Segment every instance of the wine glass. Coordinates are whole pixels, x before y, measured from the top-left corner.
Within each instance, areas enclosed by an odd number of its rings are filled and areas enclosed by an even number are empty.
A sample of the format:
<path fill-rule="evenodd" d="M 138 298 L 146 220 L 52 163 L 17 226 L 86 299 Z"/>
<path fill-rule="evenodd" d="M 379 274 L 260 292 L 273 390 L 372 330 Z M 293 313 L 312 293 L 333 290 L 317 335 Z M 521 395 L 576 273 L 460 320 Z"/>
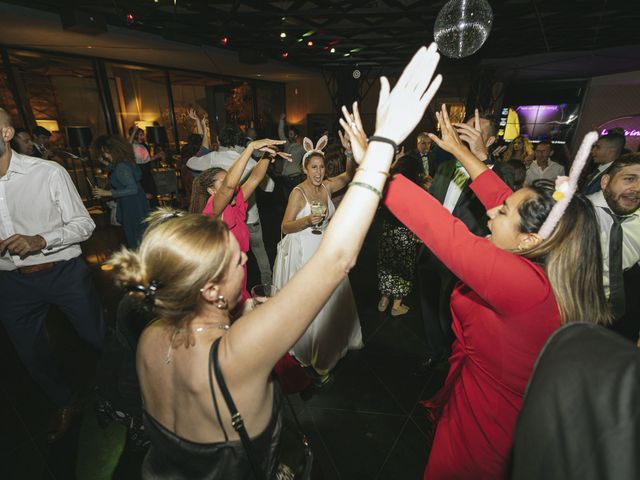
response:
<path fill-rule="evenodd" d="M 254 286 L 251 290 L 251 296 L 254 302 L 255 306 L 265 303 L 267 300 L 275 295 L 277 291 L 277 289 L 274 285 L 270 284 L 261 284 Z"/>
<path fill-rule="evenodd" d="M 327 206 L 319 202 L 312 202 L 310 207 L 311 211 L 311 215 L 318 216 L 325 216 L 327 212 Z M 314 225 L 311 231 L 314 234 L 322 234 L 322 230 L 319 228 L 323 225 L 324 220 L 316 225 Z"/>

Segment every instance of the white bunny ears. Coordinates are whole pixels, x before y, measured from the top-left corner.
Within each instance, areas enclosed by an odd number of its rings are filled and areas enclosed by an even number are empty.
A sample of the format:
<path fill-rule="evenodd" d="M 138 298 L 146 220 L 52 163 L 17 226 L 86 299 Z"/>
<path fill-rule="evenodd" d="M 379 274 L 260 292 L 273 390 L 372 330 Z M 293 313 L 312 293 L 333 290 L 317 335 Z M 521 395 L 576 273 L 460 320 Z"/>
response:
<path fill-rule="evenodd" d="M 325 148 L 328 143 L 328 136 L 324 134 L 318 141 L 314 148 L 312 140 L 307 137 L 304 138 L 303 142 L 303 146 L 306 152 L 303 158 L 303 164 L 311 154 L 315 153 L 320 155 L 324 157 L 323 149 Z"/>

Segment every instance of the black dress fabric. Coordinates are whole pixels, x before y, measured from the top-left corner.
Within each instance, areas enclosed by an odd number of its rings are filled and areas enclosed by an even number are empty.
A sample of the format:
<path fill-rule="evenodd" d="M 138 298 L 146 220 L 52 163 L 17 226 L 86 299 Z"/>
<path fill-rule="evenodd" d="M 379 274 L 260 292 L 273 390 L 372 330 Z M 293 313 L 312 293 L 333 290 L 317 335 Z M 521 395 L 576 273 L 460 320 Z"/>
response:
<path fill-rule="evenodd" d="M 146 432 L 152 442 L 142 466 L 142 478 L 162 480 L 186 479 L 193 480 L 251 480 L 255 479 L 245 450 L 240 440 L 204 444 L 189 441 L 178 436 L 164 427 L 145 411 L 143 417 Z M 282 397 L 279 389 L 275 388 L 272 417 L 264 431 L 252 439 L 253 452 L 261 467 L 263 472 L 270 472 L 266 478 L 272 478 L 275 471 L 282 423 Z"/>
<path fill-rule="evenodd" d="M 622 480 L 640 478 L 640 350 L 625 339 L 605 328 L 589 324 L 573 323 L 562 328 L 552 335 L 541 352 L 526 392 L 524 402 L 516 427 L 511 479 L 516 480 L 542 479 L 549 480 Z"/>

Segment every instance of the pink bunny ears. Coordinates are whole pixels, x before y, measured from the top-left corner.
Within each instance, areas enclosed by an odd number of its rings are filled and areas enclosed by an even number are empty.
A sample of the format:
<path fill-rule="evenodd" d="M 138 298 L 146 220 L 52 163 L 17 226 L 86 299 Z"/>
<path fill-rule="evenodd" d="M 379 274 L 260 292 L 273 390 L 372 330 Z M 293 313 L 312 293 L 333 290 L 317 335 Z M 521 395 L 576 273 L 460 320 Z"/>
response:
<path fill-rule="evenodd" d="M 592 146 L 598 139 L 598 132 L 590 132 L 584 138 L 574 160 L 568 177 L 562 176 L 557 178 L 555 190 L 553 197 L 556 202 L 538 233 L 541 238 L 546 239 L 550 236 L 567 208 L 572 199 L 577 188 L 578 181 L 589 156 Z"/>
<path fill-rule="evenodd" d="M 312 140 L 307 137 L 304 138 L 303 142 L 303 146 L 306 152 L 303 158 L 303 162 L 313 153 L 319 154 L 324 157 L 323 149 L 325 148 L 328 143 L 328 139 L 327 135 L 323 135 L 318 141 L 314 149 Z"/>

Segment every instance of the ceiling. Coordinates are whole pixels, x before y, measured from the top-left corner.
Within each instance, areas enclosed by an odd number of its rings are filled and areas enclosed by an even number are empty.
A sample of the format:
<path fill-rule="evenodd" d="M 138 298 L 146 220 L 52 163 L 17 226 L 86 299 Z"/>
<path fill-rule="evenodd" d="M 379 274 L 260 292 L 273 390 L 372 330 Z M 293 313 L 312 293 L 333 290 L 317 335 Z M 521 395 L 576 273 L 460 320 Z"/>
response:
<path fill-rule="evenodd" d="M 404 64 L 417 47 L 432 40 L 434 20 L 445 1 L 411 0 L 295 0 L 291 1 L 247 0 L 172 0 L 19 0 L 7 2 L 58 13 L 64 9 L 73 9 L 104 16 L 109 24 L 157 34 L 171 40 L 239 51 L 250 61 L 259 61 L 261 57 L 303 67 L 362 66 L 380 66 L 387 70 L 396 70 Z M 465 60 L 446 60 L 442 66 L 451 68 L 477 63 L 481 60 L 560 52 L 596 50 L 627 45 L 640 45 L 640 11 L 635 0 L 489 0 L 494 12 L 493 28 L 487 42 L 475 55 Z M 226 45 L 221 44 L 222 37 L 228 38 Z"/>

